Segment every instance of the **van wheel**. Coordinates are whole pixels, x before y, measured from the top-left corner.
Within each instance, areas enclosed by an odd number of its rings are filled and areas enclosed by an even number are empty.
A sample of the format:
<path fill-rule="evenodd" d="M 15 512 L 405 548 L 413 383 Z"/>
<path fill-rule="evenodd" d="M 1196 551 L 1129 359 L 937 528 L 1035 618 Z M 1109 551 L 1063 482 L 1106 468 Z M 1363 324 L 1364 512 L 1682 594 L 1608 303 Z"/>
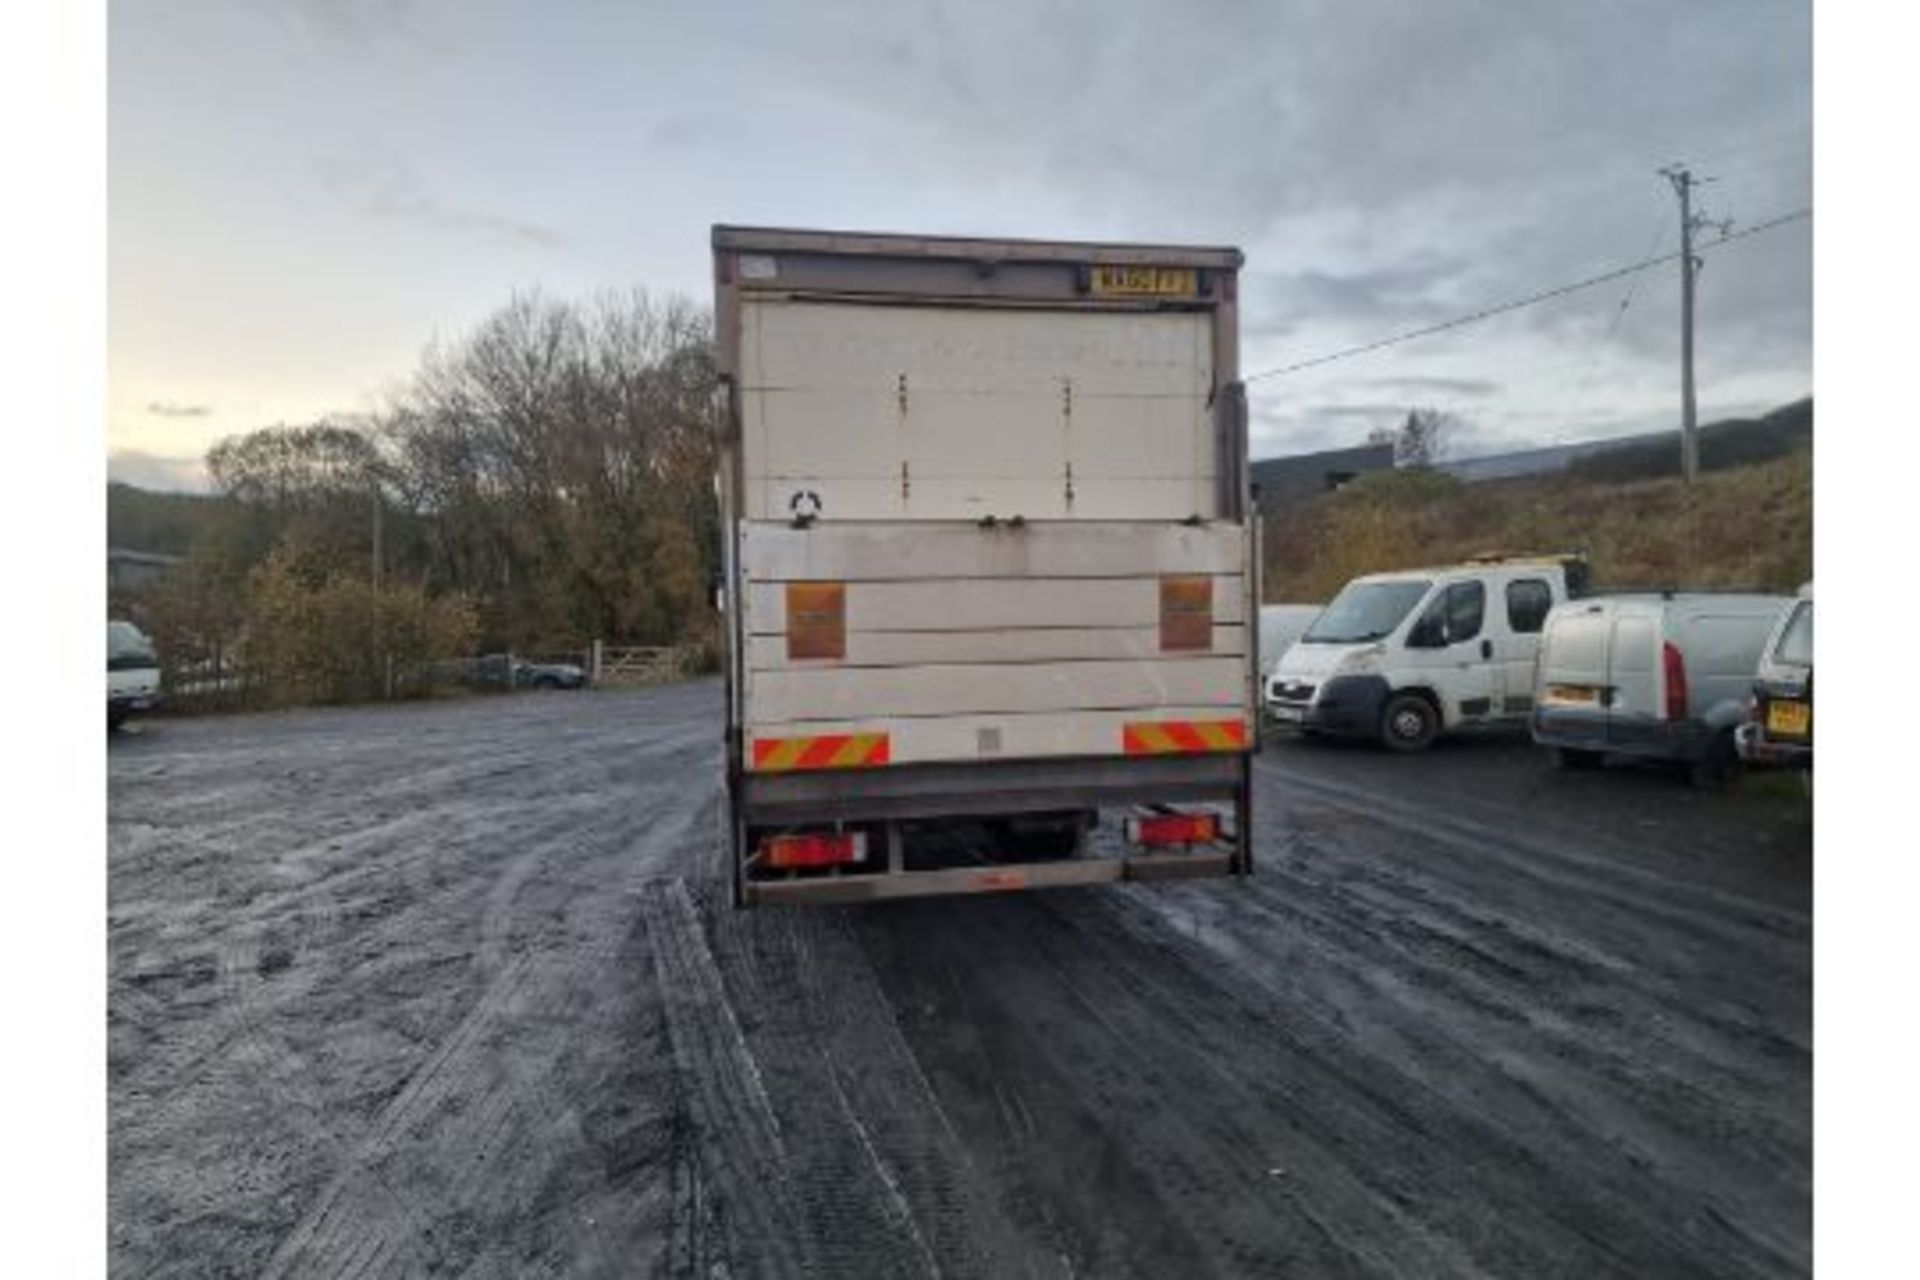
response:
<path fill-rule="evenodd" d="M 1708 745 L 1705 754 L 1690 767 L 1690 780 L 1694 786 L 1705 789 L 1719 788 L 1731 780 L 1738 767 L 1738 753 L 1733 731 L 1727 730 L 1715 736 Z"/>
<path fill-rule="evenodd" d="M 1389 749 L 1401 752 L 1414 752 L 1423 750 L 1430 746 L 1439 733 L 1438 716 L 1433 705 L 1425 698 L 1415 693 L 1401 693 L 1390 698 L 1383 709 L 1379 732 L 1380 741 Z"/>
<path fill-rule="evenodd" d="M 1603 753 L 1591 750 L 1571 748 L 1557 748 L 1555 754 L 1557 766 L 1564 770 L 1586 770 L 1598 768 L 1603 760 Z"/>

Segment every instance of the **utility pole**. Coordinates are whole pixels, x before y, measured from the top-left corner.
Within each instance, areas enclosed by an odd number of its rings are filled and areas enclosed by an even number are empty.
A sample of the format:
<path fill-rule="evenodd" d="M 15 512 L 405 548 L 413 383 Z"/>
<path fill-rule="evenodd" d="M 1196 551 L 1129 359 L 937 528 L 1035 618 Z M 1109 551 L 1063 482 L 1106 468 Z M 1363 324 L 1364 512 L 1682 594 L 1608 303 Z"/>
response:
<path fill-rule="evenodd" d="M 392 696 L 392 669 L 391 656 L 385 652 L 381 619 L 381 597 L 383 570 L 383 514 L 384 496 L 378 474 L 369 475 L 372 503 L 371 518 L 371 544 L 372 635 L 377 678 L 381 681 L 381 695 L 389 700 Z"/>
<path fill-rule="evenodd" d="M 1698 264 L 1691 245 L 1694 224 L 1691 208 L 1691 192 L 1696 180 L 1685 166 L 1676 165 L 1660 170 L 1673 187 L 1680 203 L 1682 304 L 1682 422 L 1681 457 L 1683 480 L 1690 485 L 1695 480 L 1697 472 L 1696 402 L 1694 380 L 1694 346 L 1693 342 L 1695 275 Z"/>
<path fill-rule="evenodd" d="M 1731 222 L 1718 222 L 1693 213 L 1692 189 L 1712 179 L 1696 179 L 1686 165 L 1676 164 L 1659 170 L 1660 174 L 1668 179 L 1680 203 L 1682 307 L 1682 423 L 1681 456 L 1683 480 L 1690 485 L 1698 475 L 1698 449 L 1694 362 L 1694 318 L 1696 282 L 1703 261 L 1694 252 L 1694 232 L 1702 226 L 1716 225 L 1724 236 L 1731 226 Z"/>

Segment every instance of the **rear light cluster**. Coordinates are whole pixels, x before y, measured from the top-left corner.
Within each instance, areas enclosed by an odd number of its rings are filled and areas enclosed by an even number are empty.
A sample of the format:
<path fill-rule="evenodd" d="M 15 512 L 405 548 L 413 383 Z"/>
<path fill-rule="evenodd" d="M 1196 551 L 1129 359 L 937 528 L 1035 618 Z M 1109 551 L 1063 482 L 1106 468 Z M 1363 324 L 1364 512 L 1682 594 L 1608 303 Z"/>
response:
<path fill-rule="evenodd" d="M 831 866 L 864 862 L 867 857 L 867 839 L 863 832 L 780 835 L 763 840 L 760 846 L 762 864 L 770 868 L 787 869 Z"/>
<path fill-rule="evenodd" d="M 1682 653 L 1670 642 L 1665 642 L 1662 649 L 1665 696 L 1665 716 L 1668 721 L 1684 720 L 1687 716 L 1688 700 L 1688 687 L 1686 671 Z"/>
<path fill-rule="evenodd" d="M 1188 845 L 1210 843 L 1219 838 L 1218 817 L 1212 814 L 1166 814 L 1128 819 L 1125 831 L 1130 842 L 1148 846 Z"/>

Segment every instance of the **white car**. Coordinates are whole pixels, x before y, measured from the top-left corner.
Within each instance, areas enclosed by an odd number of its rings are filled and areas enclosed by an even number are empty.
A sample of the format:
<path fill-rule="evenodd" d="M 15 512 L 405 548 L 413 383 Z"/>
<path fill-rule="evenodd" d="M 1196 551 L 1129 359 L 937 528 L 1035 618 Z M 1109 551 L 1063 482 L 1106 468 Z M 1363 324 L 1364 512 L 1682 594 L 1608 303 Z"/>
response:
<path fill-rule="evenodd" d="M 133 623 L 122 620 L 109 620 L 107 627 L 107 686 L 109 728 L 116 728 L 134 713 L 149 711 L 157 707 L 161 700 L 161 675 L 157 656 L 150 640 Z"/>
<path fill-rule="evenodd" d="M 1487 556 L 1460 565 L 1368 575 L 1350 581 L 1279 661 L 1265 683 L 1265 705 L 1274 721 L 1311 732 L 1373 738 L 1401 752 L 1425 749 L 1442 733 L 1465 726 L 1523 725 L 1532 706 L 1535 661 L 1541 628 L 1550 609 L 1584 587 L 1587 564 L 1577 556 Z"/>

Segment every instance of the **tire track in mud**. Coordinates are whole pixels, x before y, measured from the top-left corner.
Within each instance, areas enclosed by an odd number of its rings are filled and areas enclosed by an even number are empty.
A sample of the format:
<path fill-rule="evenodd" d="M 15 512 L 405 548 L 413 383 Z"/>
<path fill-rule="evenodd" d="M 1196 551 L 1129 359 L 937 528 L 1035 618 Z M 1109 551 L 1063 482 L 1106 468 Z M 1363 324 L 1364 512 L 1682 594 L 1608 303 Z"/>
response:
<path fill-rule="evenodd" d="M 1096 1234 L 1107 1211 L 1150 1238 L 1155 1214 L 1170 1215 L 1190 1252 L 1175 1268 L 1182 1273 L 1427 1274 L 1771 1274 L 1803 1271 L 1792 1245 L 1753 1212 L 1655 1180 L 1604 1141 L 1605 1135 L 1554 1114 L 1551 1100 L 1507 1079 L 1463 1045 L 1436 1064 L 1462 1074 L 1446 1088 L 1401 1065 L 1393 1044 L 1359 1042 L 1320 1008 L 1296 1008 L 1290 991 L 1244 976 L 1173 923 L 1181 912 L 1147 905 L 1172 885 L 971 905 L 966 923 L 946 911 L 902 929 L 874 927 L 887 951 L 877 963 L 902 1005 L 924 1002 L 935 1010 L 913 1033 L 923 1054 L 957 1064 L 967 1040 L 989 1040 L 991 1049 L 941 1082 L 949 1109 L 972 1116 L 977 1159 L 994 1164 L 994 1150 L 1015 1149 L 1028 1187 L 1072 1233 Z M 1084 1202 L 1046 1175 L 1048 1164 L 1132 1169 L 1137 1180 L 1114 1179 L 1112 1204 Z M 1082 1251 L 1073 1261 L 1107 1273 L 1165 1274 L 1169 1262 L 1146 1249 L 1136 1258 Z M 1089 1133 L 1072 1119 L 1078 1109 L 1138 1118 Z M 1026 1140 L 988 1137 L 981 1119 L 1004 1109 L 1006 1130 L 1034 1125 Z M 1411 1043 L 1431 1030 L 1416 1016 L 1406 1020 Z M 1325 983 L 1317 962 L 1301 978 L 1306 989 Z M 1187 893 L 1219 892 L 1233 916 L 1231 884 Z"/>
<path fill-rule="evenodd" d="M 1594 1040 L 1620 1044 L 1619 1060 L 1635 1059 L 1635 1075 L 1692 1095 L 1710 1096 L 1725 1087 L 1751 1094 L 1802 1079 L 1809 1055 L 1792 1031 L 1750 1008 L 1706 999 L 1623 957 L 1595 958 L 1593 948 L 1576 941 L 1563 946 L 1523 921 L 1478 910 L 1429 887 L 1408 864 L 1395 864 L 1396 877 L 1368 864 L 1348 864 L 1334 878 L 1271 864 L 1246 890 L 1237 921 L 1222 921 L 1227 930 L 1264 917 L 1280 929 L 1304 930 L 1336 955 L 1393 959 L 1393 970 L 1422 990 L 1443 994 L 1493 1023 L 1516 1027 L 1594 1062 Z M 1650 1046 L 1662 1051 L 1657 1061 L 1646 1060 Z M 1655 959 L 1652 949 L 1640 953 L 1643 963 Z"/>
<path fill-rule="evenodd" d="M 1708 1131 L 1695 1134 L 1710 1162 L 1664 1159 L 1659 1166 L 1625 1148 L 1610 1123 L 1647 1101 L 1644 1081 L 1622 1080 L 1631 1093 L 1599 1124 L 1592 1112 L 1568 1107 L 1568 1083 L 1558 1069 L 1542 1080 L 1522 1067 L 1535 1046 L 1485 1037 L 1454 1008 L 1431 1001 L 1401 1012 L 1382 1007 L 1373 1015 L 1392 1037 L 1361 1036 L 1268 975 L 1228 963 L 1228 954 L 1202 940 L 1211 932 L 1173 925 L 1180 909 L 1143 889 L 1102 903 L 1143 946 L 1178 953 L 1187 963 L 1159 970 L 1166 980 L 1212 968 L 1215 1005 L 1228 1001 L 1243 1012 L 1237 1020 L 1279 1074 L 1312 1086 L 1339 1078 L 1353 1101 L 1387 1115 L 1401 1114 L 1404 1139 L 1397 1148 L 1382 1143 L 1382 1167 L 1415 1165 L 1411 1182 L 1429 1207 L 1467 1215 L 1468 1236 L 1511 1236 L 1533 1254 L 1516 1274 L 1548 1274 L 1551 1259 L 1582 1259 L 1576 1273 L 1740 1275 L 1792 1273 L 1807 1266 L 1775 1228 L 1775 1211 L 1793 1205 L 1792 1195 L 1772 1184 L 1745 1206 L 1733 1205 L 1722 1184 L 1732 1173 Z M 1361 951 L 1343 956 L 1354 967 L 1398 971 L 1391 956 L 1369 957 L 1368 935 L 1360 934 Z M 1472 1223 L 1479 1199 L 1504 1207 L 1497 1222 Z M 1288 1110 L 1323 1118 L 1340 1108 L 1288 1100 Z M 1318 956 L 1305 981 L 1324 988 L 1329 961 Z M 1463 1161 L 1473 1172 L 1469 1182 L 1448 1175 L 1450 1161 Z M 1524 1009 L 1536 993 L 1514 992 Z M 1714 1099 L 1700 1095 L 1691 1101 L 1710 1109 Z M 1241 917 L 1229 926 L 1256 931 Z M 1674 1156 L 1670 1133 L 1662 1155 Z"/>
<path fill-rule="evenodd" d="M 1195 990 L 1165 1000 L 1158 989 L 1169 979 L 1164 949 L 1115 944 L 1102 893 L 994 904 L 963 949 L 993 956 L 991 965 L 974 966 L 972 1016 L 990 1024 L 1008 1023 L 1015 1040 L 998 1053 L 993 1088 L 1021 1124 L 1039 1129 L 1022 1148 L 1032 1160 L 1123 1161 L 1141 1183 L 1113 1205 L 1062 1205 L 1084 1233 L 1098 1233 L 1103 1210 L 1132 1222 L 1153 1212 L 1177 1225 L 1182 1273 L 1224 1275 L 1469 1274 L 1448 1240 L 1424 1231 L 1391 1200 L 1369 1194 L 1345 1165 L 1323 1153 L 1310 1129 L 1273 1111 L 1246 1079 L 1251 1061 L 1241 1018 L 1225 1019 L 1227 1038 L 1208 1028 L 1219 1000 L 1206 967 Z M 1048 1087 L 1038 1100 L 1024 1101 L 1025 1083 L 1043 1071 L 1066 1083 L 1074 1106 L 1109 1120 L 1102 1139 L 1118 1149 L 1104 1154 L 1075 1150 L 1053 1114 L 1061 1102 Z M 1077 1258 L 1095 1271 L 1123 1264 L 1138 1274 L 1164 1274 L 1167 1260 Z"/>
<path fill-rule="evenodd" d="M 755 1275 L 800 1276 L 818 1273 L 785 1138 L 769 1097 L 759 1062 L 749 1048 L 729 1000 L 684 880 L 650 884 L 642 895 L 643 915 L 656 944 L 653 951 L 676 1064 L 691 1108 L 702 1186 L 710 1185 L 723 1202 L 719 1226 L 729 1264 Z"/>
<path fill-rule="evenodd" d="M 1580 894 L 1587 902 L 1604 902 L 1612 909 L 1714 933 L 1725 944 L 1752 949 L 1756 934 L 1804 940 L 1810 937 L 1811 921 L 1805 914 L 1717 888 L 1662 875 L 1637 864 L 1573 852 L 1561 843 L 1534 839 L 1509 829 L 1498 831 L 1454 815 L 1441 806 L 1417 806 L 1388 795 L 1289 770 L 1260 757 L 1255 770 L 1337 806 L 1459 854 L 1489 856 L 1510 874 L 1532 877 L 1548 888 Z M 1613 842 L 1598 831 L 1583 845 L 1603 849 Z"/>
<path fill-rule="evenodd" d="M 715 957 L 742 1010 L 744 1032 L 769 1069 L 769 1094 L 792 1147 L 809 1230 L 827 1274 L 998 1276 L 1015 1271 L 1022 1251 L 1016 1232 L 978 1181 L 963 1144 L 904 1040 L 885 995 L 849 926 L 850 912 L 730 911 L 716 885 L 702 912 L 708 917 Z"/>
<path fill-rule="evenodd" d="M 448 910 L 447 889 L 463 890 L 466 884 L 456 879 L 423 901 L 412 883 L 425 872 L 446 876 L 451 858 L 485 856 L 506 840 L 533 845 L 513 859 L 494 884 L 474 960 L 484 974 L 499 965 L 502 940 L 494 921 L 511 917 L 514 893 L 541 865 L 556 842 L 577 839 L 581 830 L 615 830 L 632 822 L 634 811 L 661 800 L 661 783 L 615 803 L 541 803 L 536 826 L 528 826 L 522 804 L 504 800 L 452 817 L 436 809 L 419 810 L 302 844 L 254 871 L 287 875 L 290 863 L 305 872 L 292 887 L 224 895 L 246 900 L 238 909 L 201 902 L 192 916 L 167 919 L 169 935 L 190 946 L 223 948 L 231 935 L 259 939 L 274 931 L 273 954 L 287 957 L 289 971 L 280 975 L 282 1006 L 301 988 L 341 978 L 332 970 L 317 973 L 293 963 L 301 953 L 334 954 L 349 937 L 358 952 L 382 953 L 415 929 L 414 914 L 422 909 Z M 164 1021 L 169 1024 L 160 1056 L 142 1063 L 143 1083 L 178 1090 L 221 1059 L 248 1025 L 248 1016 L 234 1000 L 216 1007 L 209 1025 L 185 1036 L 174 1009 L 154 1001 L 129 1009 L 122 978 L 115 982 L 114 1001 L 136 1030 Z M 131 977 L 173 965 L 165 938 L 151 938 L 137 925 L 126 925 L 111 940 L 117 953 L 142 953 L 143 965 Z M 685 732 L 642 744 L 624 762 L 685 748 L 689 734 Z M 211 874 L 222 883 L 238 882 L 239 865 L 224 859 Z"/>
<path fill-rule="evenodd" d="M 156 740 L 112 765 L 113 1266 L 116 1273 L 577 1275 L 1384 1275 L 1801 1274 L 1811 1265 L 1801 996 L 1767 987 L 1805 980 L 1805 915 L 1746 894 L 1737 867 L 1703 892 L 1705 865 L 1630 845 L 1618 835 L 1504 826 L 1478 791 L 1428 823 L 1418 784 L 1378 791 L 1259 766 L 1255 878 L 740 914 L 727 905 L 718 790 L 717 688 L 179 725 L 179 752 Z M 179 797 L 201 785 L 235 807 L 198 812 Z M 246 785 L 263 759 L 275 785 Z"/>
<path fill-rule="evenodd" d="M 1675 1203 L 1749 1241 L 1757 1270 L 1797 1275 L 1810 1267 L 1811 1058 L 1807 1045 L 1810 949 L 1805 934 L 1778 927 L 1793 911 L 1755 912 L 1739 895 L 1713 894 L 1706 905 L 1630 919 L 1634 876 L 1597 911 L 1589 898 L 1514 872 L 1506 858 L 1457 857 L 1464 818 L 1421 837 L 1405 802 L 1342 788 L 1300 786 L 1282 807 L 1320 833 L 1267 861 L 1230 910 L 1197 885 L 1132 897 L 1136 905 L 1174 917 L 1176 902 L 1208 920 L 1197 935 L 1219 955 L 1270 980 L 1288 971 L 1261 951 L 1265 936 L 1293 939 L 1284 957 L 1321 989 L 1345 994 L 1329 1019 L 1324 998 L 1311 1009 L 1329 1028 L 1366 1036 L 1396 1061 L 1419 1065 L 1443 1088 L 1475 1079 L 1475 1054 L 1508 1094 L 1502 1121 L 1520 1114 L 1528 1145 L 1546 1152 L 1605 1144 L 1656 1186 L 1670 1214 Z M 1531 848 L 1504 829 L 1481 831 L 1476 847 Z M 1360 824 L 1321 825 L 1315 805 L 1331 805 Z M 1718 931 L 1700 929 L 1697 915 L 1717 912 Z"/>
<path fill-rule="evenodd" d="M 590 896 L 561 881 L 575 907 L 558 938 L 512 939 L 517 894 L 556 852 L 551 846 L 534 849 L 511 864 L 490 893 L 478 957 L 493 957 L 499 969 L 469 1012 L 378 1116 L 299 1223 L 283 1238 L 266 1274 L 411 1274 L 425 1269 L 460 1270 L 480 1262 L 520 1270 L 526 1264 L 498 1257 L 473 1224 L 521 1219 L 563 1161 L 588 1155 L 580 1117 L 556 1097 L 554 1076 L 574 1037 L 598 1037 L 617 1045 L 618 1002 L 597 997 L 623 972 L 616 961 L 636 948 L 647 949 L 643 887 L 652 874 L 650 863 L 635 858 L 622 874 L 609 874 L 602 853 Z M 576 1265 L 597 1274 L 619 1274 L 629 1256 L 589 1223 L 576 1223 L 563 1244 Z M 690 823 L 684 814 L 648 832 L 655 845 L 685 838 Z"/>
<path fill-rule="evenodd" d="M 1339 896 L 1362 911 L 1402 920 L 1448 914 L 1462 925 L 1451 942 L 1469 956 L 1503 944 L 1517 951 L 1523 972 L 1527 958 L 1544 957 L 1562 966 L 1560 979 L 1592 979 L 1642 996 L 1680 1024 L 1696 1026 L 1724 1040 L 1741 1042 L 1767 1060 L 1811 1054 L 1810 918 L 1801 913 L 1715 892 L 1704 902 L 1687 902 L 1684 886 L 1622 876 L 1647 892 L 1566 883 L 1537 873 L 1530 861 L 1556 856 L 1536 841 L 1429 815 L 1402 803 L 1286 775 L 1309 799 L 1372 827 L 1394 830 L 1442 857 L 1343 857 L 1335 870 L 1303 857 L 1286 859 L 1279 869 L 1305 883 L 1296 901 Z M 1290 797 L 1282 807 L 1294 813 L 1299 805 Z"/>

